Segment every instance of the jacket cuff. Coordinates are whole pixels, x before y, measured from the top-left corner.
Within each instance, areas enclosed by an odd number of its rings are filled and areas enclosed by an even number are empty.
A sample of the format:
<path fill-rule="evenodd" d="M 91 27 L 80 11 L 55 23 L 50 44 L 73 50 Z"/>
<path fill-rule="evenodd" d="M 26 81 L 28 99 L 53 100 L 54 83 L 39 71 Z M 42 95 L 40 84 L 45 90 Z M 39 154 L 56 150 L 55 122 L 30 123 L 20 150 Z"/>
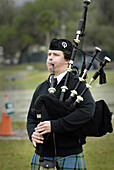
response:
<path fill-rule="evenodd" d="M 51 132 L 59 132 L 60 130 L 60 120 L 59 119 L 57 120 L 51 120 Z"/>

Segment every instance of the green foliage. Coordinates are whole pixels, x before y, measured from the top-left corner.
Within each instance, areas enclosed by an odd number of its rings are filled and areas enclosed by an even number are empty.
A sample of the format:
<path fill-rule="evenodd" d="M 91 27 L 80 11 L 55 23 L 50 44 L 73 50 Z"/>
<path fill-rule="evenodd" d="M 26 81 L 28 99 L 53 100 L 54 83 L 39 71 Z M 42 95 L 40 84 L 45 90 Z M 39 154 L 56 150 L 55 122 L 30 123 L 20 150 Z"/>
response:
<path fill-rule="evenodd" d="M 14 27 L 12 26 L 10 26 L 7 24 L 4 25 L 2 25 L 0 29 L 0 38 L 1 36 L 0 41 L 0 45 L 2 45 L 4 47 L 5 53 L 4 57 L 8 57 L 9 55 L 9 58 L 15 54 L 17 49 L 15 48 L 16 42 L 15 44 L 17 33 Z"/>
<path fill-rule="evenodd" d="M 27 2 L 24 6 L 20 7 L 14 7 L 13 1 L 1 0 L 0 3 L 0 43 L 4 48 L 5 55 L 7 58 L 11 58 L 15 56 L 16 52 L 20 52 L 21 55 L 28 50 L 29 46 L 33 44 L 37 44 L 47 46 L 51 38 L 55 37 L 59 37 L 63 38 L 65 37 L 72 41 L 75 37 L 75 33 L 78 27 L 79 21 L 81 17 L 84 5 L 82 1 L 78 0 L 77 1 L 73 0 L 60 0 L 56 1 L 50 0 L 37 0 L 33 2 Z M 85 43 L 86 47 L 100 46 L 103 50 L 112 51 L 113 53 L 113 36 L 114 32 L 113 27 L 114 15 L 113 11 L 114 1 L 110 0 L 109 1 L 105 0 L 97 0 L 91 2 L 88 8 L 87 22 L 86 26 L 85 35 L 86 33 L 85 39 Z M 63 28 L 64 25 L 64 30 Z"/>
<path fill-rule="evenodd" d="M 0 38 L 1 44 L 2 45 L 5 47 L 6 47 L 8 43 L 6 42 L 10 41 L 10 42 L 14 40 L 15 38 L 16 32 L 14 28 L 15 27 L 11 27 L 7 24 L 3 25 L 2 25 L 0 29 L 0 34 L 1 40 Z"/>
<path fill-rule="evenodd" d="M 24 46 L 26 46 L 26 44 L 31 43 L 31 45 L 34 41 L 32 37 L 28 35 L 24 34 L 26 35 L 23 35 L 21 39 L 22 41 Z"/>
<path fill-rule="evenodd" d="M 15 9 L 13 5 L 13 0 L 7 1 L 9 0 L 0 0 L 0 26 L 6 24 L 12 25 L 10 24 L 12 24 L 12 20 L 15 14 Z"/>
<path fill-rule="evenodd" d="M 55 19 L 54 14 L 50 11 L 46 10 L 48 11 L 44 11 L 39 14 L 39 24 L 40 30 L 44 31 L 43 30 L 45 31 L 43 32 L 51 31 L 51 29 L 55 27 L 57 22 L 57 19 Z"/>
<path fill-rule="evenodd" d="M 100 17 L 98 16 L 97 18 L 99 22 L 99 24 L 103 24 L 104 25 L 105 24 L 112 25 L 113 27 L 114 23 L 114 11 L 113 13 L 114 9 L 114 1 L 112 0 L 107 0 L 109 1 L 105 0 L 97 0 L 97 4 L 96 4 L 99 10 L 99 14 L 102 15 Z"/>

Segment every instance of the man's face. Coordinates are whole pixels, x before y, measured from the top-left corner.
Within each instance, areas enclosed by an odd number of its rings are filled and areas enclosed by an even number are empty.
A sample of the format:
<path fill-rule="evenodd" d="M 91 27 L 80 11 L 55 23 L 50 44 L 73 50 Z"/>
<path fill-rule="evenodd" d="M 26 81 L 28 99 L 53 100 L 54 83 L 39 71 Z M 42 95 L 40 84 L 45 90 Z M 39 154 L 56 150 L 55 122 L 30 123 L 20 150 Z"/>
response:
<path fill-rule="evenodd" d="M 64 55 L 64 53 L 62 51 L 58 50 L 49 50 L 48 52 L 48 56 L 46 64 L 49 71 L 51 74 L 52 68 L 52 64 L 54 64 L 54 72 L 55 76 L 56 76 L 64 72 L 64 70 L 65 72 L 68 65 L 68 60 L 65 60 Z"/>

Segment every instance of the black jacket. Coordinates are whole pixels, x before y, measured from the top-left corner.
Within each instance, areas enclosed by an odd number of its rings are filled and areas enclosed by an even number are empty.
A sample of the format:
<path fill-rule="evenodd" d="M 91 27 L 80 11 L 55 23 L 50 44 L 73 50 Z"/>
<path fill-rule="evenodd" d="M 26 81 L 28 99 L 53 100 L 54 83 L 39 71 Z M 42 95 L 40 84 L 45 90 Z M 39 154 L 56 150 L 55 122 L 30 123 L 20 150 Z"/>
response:
<path fill-rule="evenodd" d="M 51 129 L 55 134 L 56 148 L 57 152 L 57 156 L 65 156 L 73 154 L 77 154 L 81 152 L 82 150 L 82 146 L 85 142 L 85 138 L 77 138 L 77 137 L 73 135 L 73 132 L 77 130 L 87 122 L 93 117 L 95 107 L 95 103 L 91 94 L 89 90 L 83 96 L 84 99 L 73 112 L 66 116 L 55 120 L 51 120 Z M 34 108 L 34 103 L 36 99 L 39 95 L 46 94 L 48 94 L 49 82 L 50 81 L 46 80 L 38 86 L 34 93 L 27 117 L 27 129 L 30 140 L 31 140 L 31 136 L 34 131 L 34 129 L 37 125 L 39 122 L 34 112 L 32 112 L 32 108 Z M 45 156 L 54 156 L 55 154 L 53 137 L 53 133 L 49 133 L 49 134 L 44 135 L 43 154 Z M 68 89 L 65 95 L 65 100 L 69 97 L 71 90 L 74 89 L 74 88 L 78 81 L 78 77 L 73 75 L 71 72 L 68 83 Z M 59 99 L 61 88 L 61 86 L 63 86 L 65 78 L 64 77 L 58 85 L 57 85 L 55 94 L 58 99 Z M 78 89 L 78 95 L 82 92 L 85 87 L 86 82 L 82 82 Z M 39 146 L 38 144 L 35 152 L 39 155 Z M 42 110 L 43 114 L 46 113 L 46 108 L 45 110 L 44 106 Z"/>

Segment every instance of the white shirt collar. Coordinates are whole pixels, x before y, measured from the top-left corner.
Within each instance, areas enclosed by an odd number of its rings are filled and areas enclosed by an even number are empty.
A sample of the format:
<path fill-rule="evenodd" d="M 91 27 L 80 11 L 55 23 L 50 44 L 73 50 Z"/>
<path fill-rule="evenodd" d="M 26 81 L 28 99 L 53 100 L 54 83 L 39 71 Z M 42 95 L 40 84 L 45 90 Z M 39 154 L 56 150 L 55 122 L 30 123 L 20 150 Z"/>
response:
<path fill-rule="evenodd" d="M 57 78 L 57 84 L 59 84 L 63 77 L 66 75 L 67 71 L 64 72 L 54 78 Z"/>

